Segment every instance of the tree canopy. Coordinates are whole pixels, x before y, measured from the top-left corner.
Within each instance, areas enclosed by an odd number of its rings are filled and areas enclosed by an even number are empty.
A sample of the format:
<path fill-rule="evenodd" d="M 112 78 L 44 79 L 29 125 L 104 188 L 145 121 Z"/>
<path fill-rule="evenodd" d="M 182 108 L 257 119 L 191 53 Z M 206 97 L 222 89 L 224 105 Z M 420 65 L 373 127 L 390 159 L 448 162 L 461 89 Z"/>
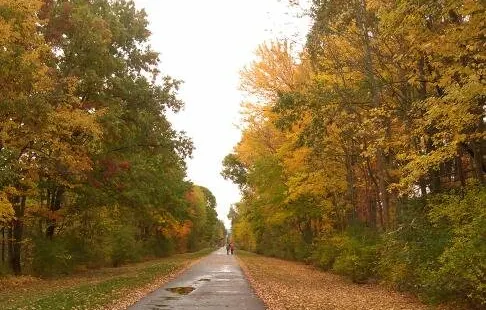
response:
<path fill-rule="evenodd" d="M 480 262 L 486 255 L 484 243 L 472 235 L 465 236 L 460 225 L 474 225 L 484 212 L 485 202 L 480 198 L 473 203 L 466 219 L 452 211 L 450 205 L 460 206 L 473 195 L 484 196 L 486 165 L 484 42 L 485 7 L 480 1 L 354 1 L 323 1 L 315 0 L 311 12 L 313 23 L 303 49 L 299 51 L 288 41 L 265 42 L 257 49 L 255 61 L 241 72 L 241 87 L 251 96 L 243 106 L 246 121 L 241 140 L 224 160 L 223 176 L 239 185 L 244 199 L 234 207 L 232 217 L 234 237 L 248 249 L 275 256 L 311 261 L 360 281 L 378 276 L 434 300 L 461 299 L 475 305 L 484 304 L 486 298 L 479 279 L 486 269 Z M 471 264 L 458 264 L 460 239 L 466 243 L 464 250 L 472 256 Z M 461 274 L 454 284 L 445 284 L 452 269 Z M 459 225 L 456 215 L 465 220 Z M 469 268 L 481 265 L 475 272 Z M 448 298 L 444 292 L 457 296 Z"/>
<path fill-rule="evenodd" d="M 175 131 L 166 116 L 167 110 L 178 111 L 184 106 L 176 95 L 181 82 L 159 72 L 158 66 L 159 56 L 149 45 L 150 33 L 145 12 L 136 8 L 133 1 L 88 0 L 0 0 L 0 154 L 0 227 L 2 231 L 2 263 L 8 261 L 11 269 L 18 274 L 22 272 L 22 267 L 40 274 L 69 272 L 76 264 L 99 265 L 116 265 L 150 255 L 168 255 L 176 251 L 194 250 L 218 244 L 224 237 L 224 226 L 217 218 L 215 196 L 207 189 L 186 181 L 186 159 L 192 155 L 192 141 L 181 132 Z"/>

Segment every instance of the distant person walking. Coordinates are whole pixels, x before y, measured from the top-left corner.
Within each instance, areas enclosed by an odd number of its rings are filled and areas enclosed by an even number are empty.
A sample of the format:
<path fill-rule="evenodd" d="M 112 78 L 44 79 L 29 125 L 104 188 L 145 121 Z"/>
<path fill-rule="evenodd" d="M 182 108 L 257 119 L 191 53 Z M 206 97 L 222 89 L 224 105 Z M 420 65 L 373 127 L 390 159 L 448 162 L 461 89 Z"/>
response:
<path fill-rule="evenodd" d="M 227 243 L 226 246 L 227 255 L 231 254 L 230 253 L 231 247 L 230 243 Z"/>
<path fill-rule="evenodd" d="M 230 250 L 232 256 L 234 253 L 234 242 L 231 242 L 230 245 Z"/>

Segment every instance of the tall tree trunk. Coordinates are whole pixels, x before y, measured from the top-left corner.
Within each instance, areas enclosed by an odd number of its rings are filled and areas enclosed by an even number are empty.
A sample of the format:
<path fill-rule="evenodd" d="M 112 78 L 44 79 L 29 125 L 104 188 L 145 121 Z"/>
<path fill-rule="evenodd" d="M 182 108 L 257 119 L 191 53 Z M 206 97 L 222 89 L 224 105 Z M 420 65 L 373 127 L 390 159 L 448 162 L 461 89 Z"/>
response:
<path fill-rule="evenodd" d="M 458 156 L 456 158 L 456 167 L 457 175 L 463 188 L 466 186 L 466 179 L 463 165 L 462 160 L 462 154 L 463 156 L 462 148 L 459 148 L 458 152 Z"/>
<path fill-rule="evenodd" d="M 314 236 L 313 234 L 311 220 L 308 219 L 304 219 L 304 222 L 299 224 L 298 226 L 301 233 L 303 239 L 306 244 L 312 244 L 312 243 Z"/>
<path fill-rule="evenodd" d="M 377 159 L 377 171 L 379 191 L 379 197 L 381 205 L 381 216 L 384 230 L 388 229 L 390 221 L 389 218 L 389 197 L 387 189 L 386 178 L 385 174 L 386 172 L 385 162 L 383 152 L 380 150 L 378 150 Z"/>
<path fill-rule="evenodd" d="M 357 21 L 361 29 L 361 33 L 364 45 L 364 70 L 370 85 L 370 90 L 372 97 L 372 102 L 374 107 L 377 108 L 381 106 L 380 94 L 379 85 L 378 87 L 374 72 L 374 68 L 370 40 L 371 42 L 369 27 L 366 18 L 366 0 L 361 0 L 360 9 L 357 15 Z M 389 203 L 390 202 L 389 195 L 387 188 L 387 175 L 386 170 L 387 168 L 385 155 L 382 146 L 377 146 L 376 154 L 377 172 L 379 192 L 379 198 L 381 202 L 381 213 L 383 225 L 385 230 L 389 227 Z M 386 120 L 382 118 L 381 120 L 385 126 Z"/>
<path fill-rule="evenodd" d="M 427 185 L 425 180 L 423 176 L 419 179 L 419 184 L 421 195 L 421 197 L 425 197 L 427 194 Z"/>
<path fill-rule="evenodd" d="M 13 231 L 12 226 L 11 224 L 7 231 L 8 235 L 7 243 L 8 249 L 8 253 L 7 258 L 8 256 L 8 261 L 11 267 L 11 258 L 13 255 Z"/>
<path fill-rule="evenodd" d="M 2 227 L 2 263 L 5 263 L 5 227 Z"/>
<path fill-rule="evenodd" d="M 377 226 L 377 207 L 376 209 L 377 200 L 372 192 L 371 186 L 367 185 L 368 186 L 366 190 L 367 195 L 367 199 L 366 199 L 368 207 L 368 221 L 371 227 L 376 228 Z"/>
<path fill-rule="evenodd" d="M 21 275 L 21 247 L 23 231 L 23 219 L 25 210 L 26 200 L 26 196 L 21 196 L 14 200 L 16 200 L 13 206 L 15 213 L 15 218 L 12 222 L 11 241 L 12 242 L 11 247 L 10 265 L 13 272 L 17 275 Z"/>
<path fill-rule="evenodd" d="M 366 159 L 367 168 L 370 181 L 371 181 L 367 191 L 368 192 L 371 220 L 374 226 L 374 227 L 378 227 L 378 221 L 380 224 L 380 228 L 383 229 L 383 224 L 381 218 L 381 210 L 382 209 L 378 208 L 379 202 L 379 187 L 378 182 L 371 167 L 371 163 L 370 163 L 369 159 Z"/>
<path fill-rule="evenodd" d="M 430 189 L 432 193 L 437 193 L 441 191 L 442 186 L 440 178 L 440 173 L 439 168 L 441 167 L 436 167 L 436 169 L 433 168 L 429 170 L 428 175 L 429 173 L 430 181 Z M 425 142 L 426 150 L 427 154 L 431 153 L 435 148 L 433 145 L 431 137 L 432 135 L 431 128 L 427 133 L 428 137 L 425 137 Z"/>
<path fill-rule="evenodd" d="M 418 68 L 420 83 L 420 85 L 418 89 L 418 98 L 423 101 L 427 98 L 427 85 L 425 73 L 425 57 L 422 53 L 420 58 L 418 62 Z M 424 197 L 427 195 L 427 184 L 425 176 L 422 176 L 419 181 L 420 190 L 421 192 L 421 196 Z M 416 153 L 420 152 L 419 144 L 417 140 L 420 138 L 416 137 L 414 139 L 415 147 Z"/>
<path fill-rule="evenodd" d="M 64 188 L 59 186 L 59 187 L 56 186 L 52 191 L 48 191 L 47 197 L 48 197 L 49 210 L 53 212 L 60 210 L 64 193 Z M 46 236 L 51 240 L 54 236 L 55 231 L 57 224 L 56 219 L 52 217 L 48 219 L 48 221 L 46 231 Z"/>
<path fill-rule="evenodd" d="M 350 152 L 346 150 L 346 170 L 347 176 L 346 174 L 347 182 L 347 197 L 352 207 L 352 212 L 351 217 L 352 221 L 357 219 L 356 210 L 357 206 L 356 201 L 356 191 L 355 178 L 354 174 L 353 165 L 352 154 L 350 154 Z"/>
<path fill-rule="evenodd" d="M 474 167 L 475 175 L 479 182 L 484 185 L 486 182 L 484 175 L 483 167 L 484 167 L 483 159 L 483 155 L 481 149 L 481 144 L 476 142 L 471 143 L 474 156 L 473 155 L 474 163 Z"/>

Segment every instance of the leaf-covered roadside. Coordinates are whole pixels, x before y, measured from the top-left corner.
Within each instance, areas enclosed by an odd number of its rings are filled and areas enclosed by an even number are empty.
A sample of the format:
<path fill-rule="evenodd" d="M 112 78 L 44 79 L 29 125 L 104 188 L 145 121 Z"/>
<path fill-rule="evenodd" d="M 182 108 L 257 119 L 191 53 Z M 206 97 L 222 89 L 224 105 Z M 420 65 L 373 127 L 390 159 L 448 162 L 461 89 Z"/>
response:
<path fill-rule="evenodd" d="M 301 263 L 288 261 L 256 255 L 247 252 L 239 251 L 238 257 L 242 268 L 249 279 L 258 296 L 263 300 L 269 309 L 317 309 L 322 310 L 331 309 L 335 310 L 344 309 L 365 309 L 369 310 L 378 309 L 408 309 L 412 310 L 429 309 L 426 305 L 421 304 L 418 300 L 408 295 L 388 290 L 381 286 L 374 284 L 355 284 L 337 275 L 321 271 L 311 266 Z"/>
<path fill-rule="evenodd" d="M 48 309 L 52 310 L 59 309 L 120 309 L 125 308 L 178 274 L 196 260 L 209 253 L 209 249 L 194 253 L 178 255 L 172 257 L 130 265 L 118 268 L 105 268 L 93 271 L 89 271 L 72 276 L 56 279 L 45 280 L 31 277 L 2 279 L 0 283 L 0 309 Z"/>

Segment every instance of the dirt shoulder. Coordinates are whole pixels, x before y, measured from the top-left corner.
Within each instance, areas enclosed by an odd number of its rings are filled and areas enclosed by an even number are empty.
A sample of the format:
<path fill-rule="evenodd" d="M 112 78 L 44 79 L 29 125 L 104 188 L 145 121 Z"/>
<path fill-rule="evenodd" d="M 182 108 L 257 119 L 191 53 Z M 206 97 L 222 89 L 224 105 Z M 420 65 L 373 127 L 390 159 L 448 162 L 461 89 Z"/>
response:
<path fill-rule="evenodd" d="M 239 252 L 238 257 L 242 268 L 259 297 L 263 300 L 269 309 L 317 309 L 322 310 L 355 309 L 378 310 L 393 309 L 414 310 L 431 309 L 412 296 L 389 290 L 379 285 L 373 284 L 355 284 L 344 278 L 334 274 L 321 271 L 314 267 L 297 262 L 292 262 L 243 252 Z"/>

